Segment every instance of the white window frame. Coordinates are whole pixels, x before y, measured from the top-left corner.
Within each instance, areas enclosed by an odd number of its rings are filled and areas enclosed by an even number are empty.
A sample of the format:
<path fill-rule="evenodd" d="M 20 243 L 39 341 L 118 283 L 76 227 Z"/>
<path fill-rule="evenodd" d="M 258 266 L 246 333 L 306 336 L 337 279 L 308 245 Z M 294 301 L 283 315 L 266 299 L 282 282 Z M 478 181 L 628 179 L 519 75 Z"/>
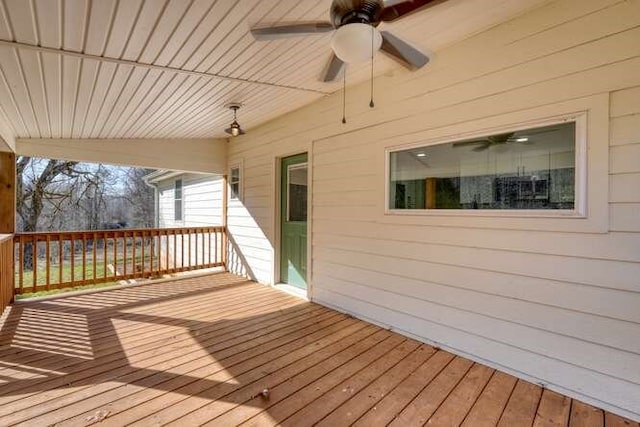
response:
<path fill-rule="evenodd" d="M 243 201 L 243 162 L 241 161 L 236 163 L 229 165 L 228 172 L 228 197 L 229 201 Z M 233 197 L 232 186 L 232 173 L 231 173 L 233 169 L 238 169 L 238 188 L 237 197 Z"/>
<path fill-rule="evenodd" d="M 174 179 L 173 193 L 174 209 L 174 219 L 173 217 L 174 222 L 184 222 L 185 214 L 185 206 L 184 199 L 185 201 L 184 186 L 184 180 L 182 177 Z M 175 205 L 178 200 L 180 201 L 181 209 L 181 215 L 179 219 L 176 218 L 176 214 Z M 181 196 L 179 200 L 177 197 L 177 183 L 180 182 L 180 190 Z"/>
<path fill-rule="evenodd" d="M 518 123 L 456 135 L 449 137 L 426 140 L 413 143 L 390 147 L 385 150 L 385 183 L 384 199 L 385 215 L 459 216 L 508 217 L 563 218 L 587 218 L 587 112 L 580 112 L 523 123 Z M 467 140 L 502 133 L 518 131 L 564 123 L 575 122 L 575 192 L 574 209 L 566 210 L 511 209 L 507 210 L 489 209 L 393 209 L 389 207 L 390 187 L 390 161 L 392 153 L 409 149 L 413 149 Z"/>

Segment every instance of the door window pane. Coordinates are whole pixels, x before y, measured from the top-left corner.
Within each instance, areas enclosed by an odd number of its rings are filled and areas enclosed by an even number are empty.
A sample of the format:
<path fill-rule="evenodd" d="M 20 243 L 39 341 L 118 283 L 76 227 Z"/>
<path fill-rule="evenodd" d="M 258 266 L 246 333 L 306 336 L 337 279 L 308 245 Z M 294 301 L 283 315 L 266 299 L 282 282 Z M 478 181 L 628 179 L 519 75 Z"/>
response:
<path fill-rule="evenodd" d="M 393 209 L 454 209 L 527 210 L 574 209 L 575 202 L 576 152 L 576 130 L 575 121 L 559 124 L 516 131 L 392 152 L 390 158 L 389 207 Z"/>
<path fill-rule="evenodd" d="M 302 222 L 307 221 L 307 165 L 296 165 L 288 167 L 287 194 L 287 221 L 292 222 Z"/>

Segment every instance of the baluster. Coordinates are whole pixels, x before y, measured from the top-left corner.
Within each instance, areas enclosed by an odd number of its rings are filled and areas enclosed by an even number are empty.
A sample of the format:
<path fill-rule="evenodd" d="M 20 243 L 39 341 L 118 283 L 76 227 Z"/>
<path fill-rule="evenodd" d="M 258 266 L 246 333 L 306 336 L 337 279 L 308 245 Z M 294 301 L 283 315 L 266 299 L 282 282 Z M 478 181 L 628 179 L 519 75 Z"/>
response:
<path fill-rule="evenodd" d="M 64 268 L 63 259 L 64 259 L 63 254 L 64 254 L 63 249 L 63 236 L 60 232 L 58 235 L 58 258 L 59 260 L 58 265 L 59 263 L 58 270 L 58 286 L 63 283 L 63 272 Z"/>
<path fill-rule="evenodd" d="M 108 257 L 107 250 L 107 232 L 103 230 L 102 236 L 103 234 L 103 282 L 107 282 L 107 261 Z"/>
<path fill-rule="evenodd" d="M 70 262 L 71 267 L 70 270 L 70 281 L 72 286 L 75 282 L 75 242 L 74 235 L 70 233 L 70 257 L 71 255 Z"/>
<path fill-rule="evenodd" d="M 46 243 L 45 254 L 46 258 L 45 267 L 46 271 L 45 272 L 45 276 L 46 284 L 45 282 L 46 290 L 50 290 L 50 236 L 48 233 L 46 236 Z"/>
<path fill-rule="evenodd" d="M 83 284 L 86 284 L 86 272 L 87 268 L 86 257 L 86 235 L 83 231 L 82 236 L 82 280 Z"/>
<path fill-rule="evenodd" d="M 19 238 L 19 293 L 22 294 L 23 292 L 23 287 L 24 283 L 23 279 L 24 271 L 23 273 L 24 263 L 24 236 L 21 235 Z"/>
<path fill-rule="evenodd" d="M 92 281 L 94 284 L 97 283 L 97 233 L 94 232 L 93 235 L 92 251 L 93 261 L 93 270 Z"/>
<path fill-rule="evenodd" d="M 123 233 L 123 279 L 127 281 L 127 233 L 125 230 Z"/>
<path fill-rule="evenodd" d="M 38 264 L 37 260 L 38 256 L 37 237 L 38 236 L 34 235 L 32 237 L 32 266 L 33 270 L 32 283 L 32 292 L 36 292 L 37 284 L 37 264 Z"/>

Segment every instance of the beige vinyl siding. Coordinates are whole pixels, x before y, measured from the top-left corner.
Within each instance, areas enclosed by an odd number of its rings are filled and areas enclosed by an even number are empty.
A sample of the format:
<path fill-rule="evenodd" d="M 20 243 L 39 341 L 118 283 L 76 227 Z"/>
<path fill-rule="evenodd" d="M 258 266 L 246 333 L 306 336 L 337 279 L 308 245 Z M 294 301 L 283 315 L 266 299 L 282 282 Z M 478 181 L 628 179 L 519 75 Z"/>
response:
<path fill-rule="evenodd" d="M 229 162 L 244 161 L 245 193 L 242 207 L 230 208 L 229 227 L 245 254 L 247 265 L 259 272 L 258 280 L 268 283 L 278 279 L 274 271 L 276 246 L 276 158 L 306 151 L 310 152 L 312 204 L 310 244 L 312 250 L 311 299 L 490 364 L 530 380 L 640 420 L 640 149 L 640 0 L 558 0 L 440 51 L 431 65 L 416 73 L 402 71 L 375 79 L 376 108 L 368 108 L 368 84 L 347 89 L 347 125 L 340 124 L 340 93 L 252 130 L 229 146 Z M 458 135 L 496 126 L 587 110 L 590 175 L 588 219 L 479 217 L 436 215 L 384 215 L 385 149 L 401 144 Z"/>
<path fill-rule="evenodd" d="M 262 283 L 272 283 L 273 277 L 273 264 L 274 252 L 271 239 L 267 237 L 273 234 L 273 217 L 272 206 L 273 176 L 270 167 L 254 167 L 252 163 L 243 162 L 241 176 L 242 200 L 229 200 L 228 209 L 228 226 L 231 236 L 231 259 L 230 268 L 235 272 L 249 277 Z M 242 258 L 237 258 L 240 253 Z"/>

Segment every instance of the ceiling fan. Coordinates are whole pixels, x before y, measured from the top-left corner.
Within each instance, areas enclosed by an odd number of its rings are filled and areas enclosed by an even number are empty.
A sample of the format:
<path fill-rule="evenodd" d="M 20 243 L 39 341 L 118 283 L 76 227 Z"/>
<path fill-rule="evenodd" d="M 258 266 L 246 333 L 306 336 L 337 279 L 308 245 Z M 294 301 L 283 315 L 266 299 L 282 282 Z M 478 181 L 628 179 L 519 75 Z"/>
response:
<path fill-rule="evenodd" d="M 474 140 L 457 142 L 453 144 L 453 148 L 457 148 L 476 145 L 477 146 L 471 150 L 475 152 L 480 152 L 495 146 L 499 146 L 511 143 L 515 143 L 527 145 L 535 144 L 535 141 L 531 140 L 530 136 L 556 132 L 557 128 L 542 128 L 538 130 L 531 130 L 524 133 L 520 133 L 512 132 L 488 136 Z"/>
<path fill-rule="evenodd" d="M 330 21 L 304 22 L 258 26 L 250 29 L 256 40 L 270 40 L 287 37 L 302 36 L 319 33 L 334 32 L 332 42 L 333 54 L 324 71 L 321 80 L 326 82 L 335 81 L 347 62 L 358 62 L 371 58 L 374 51 L 380 49 L 391 57 L 410 69 L 418 69 L 429 63 L 429 57 L 400 38 L 387 31 L 379 31 L 377 28 L 380 23 L 393 22 L 415 12 L 429 8 L 447 0 L 333 0 L 330 11 Z"/>
<path fill-rule="evenodd" d="M 491 147 L 506 144 L 509 142 L 516 142 L 518 138 L 514 138 L 514 132 L 496 135 L 492 135 L 487 137 L 476 140 L 466 141 L 455 143 L 454 142 L 453 147 L 457 148 L 461 147 L 478 145 L 471 150 L 475 152 L 480 152 L 488 149 Z"/>

